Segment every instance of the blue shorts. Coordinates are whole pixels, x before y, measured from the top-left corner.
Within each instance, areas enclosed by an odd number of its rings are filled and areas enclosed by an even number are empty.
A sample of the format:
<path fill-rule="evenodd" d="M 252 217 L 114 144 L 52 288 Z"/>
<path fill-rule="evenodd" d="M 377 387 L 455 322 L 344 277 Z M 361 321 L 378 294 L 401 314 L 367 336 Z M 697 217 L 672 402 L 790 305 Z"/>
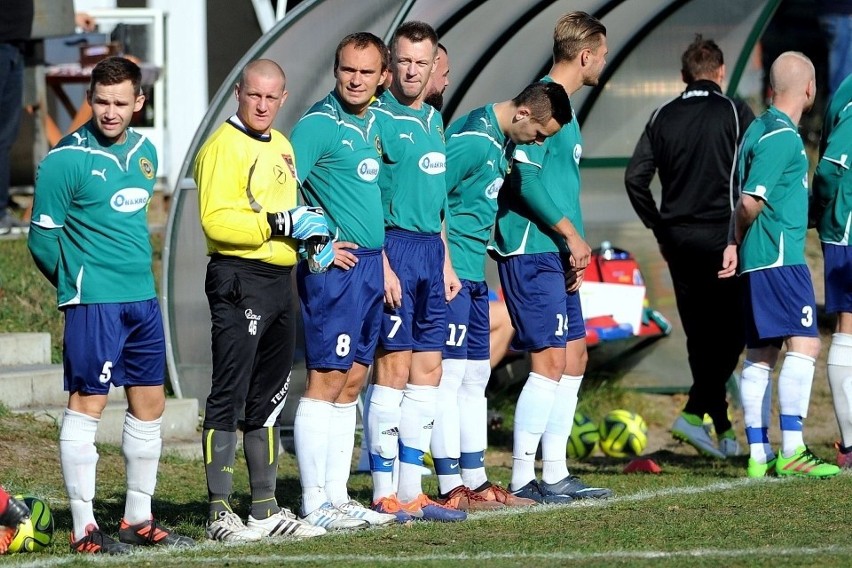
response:
<path fill-rule="evenodd" d="M 746 344 L 747 348 L 759 348 L 769 345 L 780 346 L 786 337 L 818 337 L 815 296 L 809 270 L 806 265 L 793 265 L 760 270 L 746 273 L 744 285 L 744 301 Z"/>
<path fill-rule="evenodd" d="M 825 307 L 826 313 L 852 313 L 852 246 L 848 246 L 822 243 L 822 247 L 824 258 Z"/>
<path fill-rule="evenodd" d="M 516 331 L 510 347 L 516 351 L 533 351 L 553 347 L 565 347 L 567 342 L 585 338 L 585 327 L 579 294 L 566 292 L 563 262 L 558 253 L 542 253 L 509 257 L 498 261 L 498 270 L 505 299 L 512 323 Z"/>
<path fill-rule="evenodd" d="M 489 305 L 489 291 L 486 283 L 467 280 L 461 280 L 462 287 L 457 296 L 447 306 L 447 334 L 443 352 L 443 358 L 448 359 L 475 360 L 488 360 L 490 356 L 490 328 Z"/>
<path fill-rule="evenodd" d="M 402 306 L 397 309 L 384 308 L 381 332 L 381 346 L 388 351 L 442 351 L 445 342 L 447 306 L 445 297 L 443 272 L 444 256 L 444 245 L 440 234 L 417 233 L 400 229 L 388 229 L 386 233 L 385 250 L 390 266 L 400 281 L 402 289 Z"/>
<path fill-rule="evenodd" d="M 300 262 L 297 269 L 297 285 L 300 298 L 303 324 L 306 365 L 308 369 L 324 369 L 349 370 L 355 361 L 368 366 L 373 362 L 381 321 L 384 292 L 382 249 L 348 249 L 351 253 L 358 257 L 358 263 L 348 271 L 335 267 L 323 273 L 314 274 L 309 271 L 306 261 Z"/>
<path fill-rule="evenodd" d="M 69 393 L 79 392 L 90 394 L 108 394 L 111 384 L 117 387 L 136 386 L 158 386 L 164 384 L 165 370 L 165 343 L 163 325 L 158 300 L 154 299 L 136 302 L 81 305 L 74 305 L 64 308 L 65 320 L 63 353 L 64 365 L 64 387 Z"/>

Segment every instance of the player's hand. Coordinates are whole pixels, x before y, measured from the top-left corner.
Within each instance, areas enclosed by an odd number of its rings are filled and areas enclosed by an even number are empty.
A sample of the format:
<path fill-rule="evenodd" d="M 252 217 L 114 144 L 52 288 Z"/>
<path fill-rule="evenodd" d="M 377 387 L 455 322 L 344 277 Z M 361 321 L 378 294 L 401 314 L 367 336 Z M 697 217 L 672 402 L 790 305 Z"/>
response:
<path fill-rule="evenodd" d="M 566 243 L 569 249 L 570 253 L 571 266 L 577 269 L 585 269 L 590 260 L 591 254 L 591 249 L 584 239 L 578 235 L 575 234 L 574 236 L 566 238 Z"/>
<path fill-rule="evenodd" d="M 566 293 L 573 293 L 578 291 L 584 280 L 585 271 L 585 267 L 584 269 L 574 269 L 570 271 L 571 276 L 569 284 L 569 275 L 570 274 L 566 273 Z"/>
<path fill-rule="evenodd" d="M 290 210 L 273 213 L 267 213 L 267 220 L 270 226 L 272 237 L 291 237 L 298 240 L 305 240 L 315 237 L 329 237 L 330 235 L 326 219 L 321 208 L 300 206 Z"/>
<path fill-rule="evenodd" d="M 392 309 L 396 309 L 402 306 L 402 289 L 399 279 L 388 263 L 386 256 L 384 262 L 384 288 L 385 292 L 384 297 L 385 304 Z"/>
<path fill-rule="evenodd" d="M 720 279 L 731 277 L 735 275 L 738 264 L 738 259 L 737 246 L 733 244 L 728 244 L 723 252 L 722 269 L 717 274 Z"/>
<path fill-rule="evenodd" d="M 305 242 L 305 245 L 309 270 L 313 273 L 317 274 L 326 272 L 335 260 L 335 254 L 334 243 L 326 237 L 312 237 Z"/>
<path fill-rule="evenodd" d="M 334 242 L 334 250 L 335 254 L 334 261 L 335 266 L 344 270 L 349 270 L 357 264 L 358 260 L 357 256 L 347 251 L 347 249 L 354 250 L 359 248 L 357 244 L 345 241 L 340 241 L 338 242 Z"/>
<path fill-rule="evenodd" d="M 445 263 L 444 270 L 444 278 L 445 298 L 448 303 L 452 301 L 457 295 L 461 289 L 461 283 L 455 271 L 450 263 Z"/>

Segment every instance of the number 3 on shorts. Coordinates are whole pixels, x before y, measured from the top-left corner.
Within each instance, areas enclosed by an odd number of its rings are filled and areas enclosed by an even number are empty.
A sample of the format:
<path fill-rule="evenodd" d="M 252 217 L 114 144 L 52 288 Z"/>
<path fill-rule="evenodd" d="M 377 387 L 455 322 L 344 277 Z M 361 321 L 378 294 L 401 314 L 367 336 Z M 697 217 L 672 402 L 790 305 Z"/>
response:
<path fill-rule="evenodd" d="M 811 327 L 813 323 L 813 308 L 807 305 L 802 308 L 802 312 L 803 316 L 801 320 L 801 324 L 805 327 Z"/>

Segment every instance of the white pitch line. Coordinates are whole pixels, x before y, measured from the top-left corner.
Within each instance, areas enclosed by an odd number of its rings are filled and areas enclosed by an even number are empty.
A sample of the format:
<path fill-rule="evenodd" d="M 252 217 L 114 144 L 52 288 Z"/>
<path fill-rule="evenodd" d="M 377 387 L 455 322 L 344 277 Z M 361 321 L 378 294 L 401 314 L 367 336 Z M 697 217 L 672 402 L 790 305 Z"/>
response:
<path fill-rule="evenodd" d="M 240 565 L 261 564 L 283 564 L 288 562 L 339 563 L 364 562 L 379 564 L 417 564 L 425 562 L 436 562 L 506 560 L 538 560 L 573 561 L 578 562 L 600 560 L 641 560 L 689 558 L 706 558 L 713 559 L 746 558 L 750 559 L 823 555 L 827 554 L 846 555 L 852 553 L 852 546 L 830 545 L 819 547 L 715 549 L 702 548 L 678 551 L 628 551 L 624 550 L 586 553 L 578 552 L 506 553 L 402 555 L 350 555 L 342 554 L 298 555 L 265 554 L 243 555 L 220 554 L 213 556 L 172 556 L 172 552 L 164 550 L 154 551 L 139 551 L 128 555 L 110 556 L 92 555 L 88 557 L 76 556 L 13 565 L 20 567 L 53 567 L 76 563 L 84 559 L 87 563 L 105 565 L 126 565 L 156 559 L 158 565 L 217 564 L 234 561 Z"/>
<path fill-rule="evenodd" d="M 212 556 L 174 555 L 175 549 L 139 549 L 128 555 L 110 556 L 91 555 L 85 560 L 106 565 L 125 565 L 135 561 L 154 560 L 161 565 L 178 565 L 190 563 L 220 564 L 224 561 L 237 561 L 241 564 L 254 564 L 296 562 L 329 562 L 417 563 L 431 561 L 500 560 L 536 560 L 585 561 L 610 559 L 722 558 L 792 556 L 807 554 L 852 554 L 852 546 L 835 546 L 791 548 L 695 549 L 676 551 L 633 551 L 524 553 L 436 554 L 411 556 L 397 555 L 293 555 L 265 554 L 240 555 L 236 551 L 247 545 L 206 542 L 200 545 L 200 551 L 219 552 Z M 753 479 L 744 478 L 700 486 L 674 487 L 652 491 L 644 490 L 632 494 L 603 500 L 587 499 L 568 505 L 540 505 L 527 509 L 510 508 L 473 514 L 471 520 L 512 515 L 527 515 L 559 509 L 567 510 L 580 507 L 609 507 L 619 503 L 643 501 L 675 496 L 732 490 L 755 484 L 794 482 L 800 478 L 771 478 Z M 67 565 L 80 561 L 84 556 L 73 555 L 65 557 L 34 560 L 30 562 L 10 564 L 22 568 L 51 567 Z"/>

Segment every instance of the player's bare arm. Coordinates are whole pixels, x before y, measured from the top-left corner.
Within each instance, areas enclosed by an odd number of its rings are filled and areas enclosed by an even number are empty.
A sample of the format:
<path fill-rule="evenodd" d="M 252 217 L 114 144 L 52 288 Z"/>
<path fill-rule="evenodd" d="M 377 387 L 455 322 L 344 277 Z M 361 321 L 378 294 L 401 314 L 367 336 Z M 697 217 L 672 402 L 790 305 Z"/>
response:
<path fill-rule="evenodd" d="M 742 243 L 746 232 L 762 210 L 765 204 L 763 200 L 758 199 L 750 195 L 743 194 L 738 202 L 735 212 L 735 237 L 737 245 Z"/>

